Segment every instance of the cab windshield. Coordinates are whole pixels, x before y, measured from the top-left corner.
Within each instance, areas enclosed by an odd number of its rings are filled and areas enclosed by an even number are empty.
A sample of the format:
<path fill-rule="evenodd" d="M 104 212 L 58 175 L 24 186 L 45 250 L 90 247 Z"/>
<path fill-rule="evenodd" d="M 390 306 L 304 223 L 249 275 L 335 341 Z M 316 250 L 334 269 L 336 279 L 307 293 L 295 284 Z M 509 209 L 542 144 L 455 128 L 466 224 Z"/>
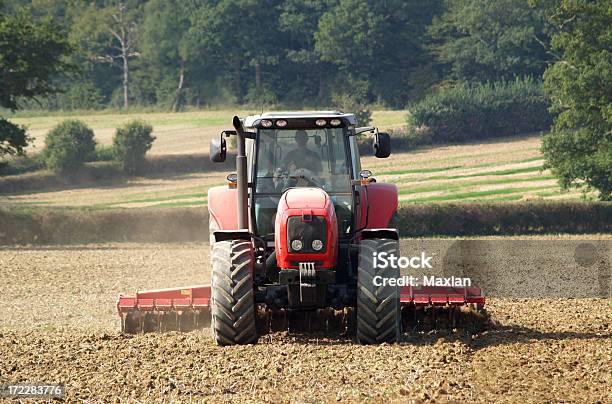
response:
<path fill-rule="evenodd" d="M 273 232 L 274 219 L 279 199 L 283 192 L 292 187 L 319 187 L 329 194 L 335 206 L 338 219 L 340 234 L 349 231 L 351 219 L 351 181 L 346 149 L 348 142 L 343 128 L 322 128 L 318 129 L 260 129 L 258 135 L 255 184 L 255 210 L 258 233 L 263 236 Z"/>
<path fill-rule="evenodd" d="M 292 129 L 288 130 L 266 129 L 260 130 L 257 160 L 257 193 L 281 194 L 287 187 L 312 186 L 320 187 L 329 193 L 340 192 L 350 192 L 350 178 L 346 155 L 345 136 L 342 128 L 332 128 L 328 129 Z"/>

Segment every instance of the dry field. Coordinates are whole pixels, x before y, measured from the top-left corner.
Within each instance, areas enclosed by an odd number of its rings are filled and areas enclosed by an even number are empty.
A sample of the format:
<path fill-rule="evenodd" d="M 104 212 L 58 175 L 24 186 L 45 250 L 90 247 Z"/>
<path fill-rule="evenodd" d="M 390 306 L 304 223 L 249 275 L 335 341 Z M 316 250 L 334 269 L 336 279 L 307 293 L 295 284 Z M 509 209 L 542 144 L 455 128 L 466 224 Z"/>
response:
<path fill-rule="evenodd" d="M 87 400 L 106 402 L 132 399 L 142 401 L 164 400 L 241 402 L 250 401 L 360 401 L 381 402 L 415 400 L 498 402 L 610 402 L 612 398 L 609 387 L 612 374 L 612 307 L 610 298 L 509 298 L 499 295 L 504 289 L 521 288 L 527 297 L 537 294 L 542 285 L 516 284 L 507 275 L 491 286 L 488 307 L 492 322 L 486 331 L 473 335 L 463 330 L 407 334 L 400 345 L 358 346 L 349 338 L 336 339 L 280 333 L 262 337 L 256 346 L 221 348 L 213 344 L 208 330 L 180 333 L 121 336 L 113 306 L 118 293 L 137 289 L 202 283 L 207 281 L 207 244 L 109 244 L 97 245 L 41 247 L 0 247 L 0 270 L 4 281 L 0 287 L 0 382 L 65 382 L 68 401 Z M 583 267 L 584 277 L 575 277 L 576 267 L 554 265 L 557 247 L 539 252 L 552 258 L 541 263 L 549 268 L 549 281 L 558 291 L 573 287 L 587 290 L 594 271 Z M 606 265 L 609 283 L 610 256 L 600 261 Z M 561 237 L 559 242 L 570 243 L 572 238 Z M 528 260 L 530 253 L 522 250 L 522 257 Z"/>
<path fill-rule="evenodd" d="M 502 139 L 485 143 L 440 147 L 392 154 L 389 159 L 379 159 L 369 156 L 362 157 L 362 167 L 371 169 L 379 180 L 397 184 L 400 194 L 400 200 L 405 203 L 418 203 L 470 201 L 491 201 L 496 202 L 547 199 L 577 200 L 582 196 L 578 191 L 560 192 L 556 181 L 549 172 L 542 170 L 543 161 L 540 151 L 540 138 L 536 135 L 519 138 Z M 168 176 L 149 176 L 101 184 L 93 183 L 65 189 L 43 190 L 21 194 L 0 194 L 0 206 L 92 207 L 101 209 L 122 207 L 131 208 L 206 205 L 206 192 L 210 186 L 223 184 L 226 173 L 219 171 Z"/>
<path fill-rule="evenodd" d="M 400 192 L 400 201 L 407 203 L 430 203 L 468 201 L 506 202 L 538 199 L 575 200 L 582 198 L 580 191 L 560 192 L 556 180 L 549 171 L 543 169 L 544 162 L 540 150 L 540 136 L 535 135 L 498 139 L 472 144 L 425 148 L 410 152 L 395 153 L 388 159 L 381 160 L 368 156 L 363 156 L 363 168 L 371 168 L 379 179 L 397 184 Z M 140 178 L 122 179 L 105 183 L 81 184 L 77 187 L 56 188 L 20 194 L 0 194 L 0 206 L 92 207 L 99 209 L 120 207 L 135 208 L 166 206 L 197 206 L 206 204 L 205 194 L 210 186 L 223 183 L 226 172 L 198 172 L 184 175 L 150 175 Z M 207 153 L 210 138 L 229 126 L 233 114 L 245 115 L 256 111 L 220 111 L 194 111 L 178 113 L 146 113 L 112 114 L 104 113 L 79 116 L 62 115 L 44 116 L 17 116 L 13 121 L 28 126 L 30 134 L 37 139 L 28 152 L 41 151 L 47 131 L 61 120 L 71 118 L 82 119 L 93 128 L 98 142 L 105 145 L 111 144 L 114 128 L 131 119 L 143 119 L 153 124 L 156 138 L 150 155 L 174 155 Z M 384 129 L 400 128 L 405 122 L 407 111 L 373 111 L 372 124 Z"/>
<path fill-rule="evenodd" d="M 157 112 L 139 113 L 105 113 L 82 115 L 24 116 L 11 119 L 15 123 L 25 125 L 28 129 L 28 134 L 34 138 L 34 142 L 30 146 L 29 151 L 36 152 L 43 148 L 46 135 L 51 128 L 66 119 L 78 119 L 83 121 L 93 129 L 98 143 L 105 145 L 112 145 L 112 138 L 117 127 L 133 119 L 141 119 L 150 123 L 154 128 L 154 134 L 157 138 L 150 152 L 152 154 L 180 154 L 207 153 L 210 139 L 225 129 L 231 129 L 231 120 L 234 115 L 243 116 L 260 113 L 253 110 L 200 110 L 195 111 L 172 113 Z M 372 124 L 387 128 L 400 127 L 405 121 L 406 111 L 373 111 Z"/>
<path fill-rule="evenodd" d="M 43 148 L 46 135 L 53 126 L 66 119 L 78 119 L 83 121 L 94 130 L 96 141 L 101 144 L 106 145 L 112 144 L 112 138 L 117 127 L 133 119 L 142 119 L 153 125 L 156 141 L 150 153 L 157 154 L 203 153 L 208 151 L 208 144 L 211 137 L 219 134 L 221 130 L 230 128 L 232 114 L 244 115 L 252 112 L 246 111 L 196 111 L 192 112 L 170 113 L 93 114 L 89 115 L 61 115 L 22 117 L 18 117 L 12 120 L 16 123 L 24 125 L 28 128 L 28 134 L 36 139 L 30 146 L 29 152 L 36 152 Z"/>

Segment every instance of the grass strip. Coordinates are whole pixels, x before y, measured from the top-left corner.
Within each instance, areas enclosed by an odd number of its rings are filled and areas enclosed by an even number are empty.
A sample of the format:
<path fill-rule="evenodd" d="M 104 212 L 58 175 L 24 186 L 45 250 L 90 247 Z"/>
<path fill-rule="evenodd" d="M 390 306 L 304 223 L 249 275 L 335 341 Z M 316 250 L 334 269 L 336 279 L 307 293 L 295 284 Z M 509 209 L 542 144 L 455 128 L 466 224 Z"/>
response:
<path fill-rule="evenodd" d="M 128 200 L 111 204 L 112 205 L 124 204 L 129 203 L 140 203 L 159 202 L 170 201 L 179 199 L 198 198 L 207 198 L 207 194 L 203 193 L 195 193 L 193 194 L 187 194 L 170 196 L 154 198 L 146 198 L 142 199 Z"/>
<path fill-rule="evenodd" d="M 396 170 L 388 171 L 377 173 L 377 175 L 392 175 L 407 174 L 428 173 L 462 168 L 462 166 L 447 166 L 449 167 L 435 168 L 412 169 L 404 170 Z"/>
<path fill-rule="evenodd" d="M 485 163 L 472 166 L 452 166 L 437 168 L 425 168 L 421 169 L 399 170 L 388 171 L 376 173 L 378 175 L 395 175 L 412 174 L 427 173 L 442 172 L 457 169 L 467 169 L 488 167 L 497 166 L 502 166 L 508 164 L 518 164 L 533 161 L 540 160 L 543 158 L 539 157 L 533 160 L 503 162 Z M 543 170 L 543 166 L 538 166 L 534 167 L 525 167 L 508 169 L 502 170 L 488 171 L 480 173 L 455 175 L 434 176 L 421 179 L 424 181 L 434 179 L 453 179 L 466 178 L 474 176 L 497 175 L 505 175 L 525 172 L 529 172 Z"/>
<path fill-rule="evenodd" d="M 405 202 L 413 203 L 432 202 L 461 200 L 474 199 L 485 196 L 498 195 L 502 195 L 526 192 L 536 190 L 550 189 L 552 187 L 539 187 L 508 188 L 492 190 L 448 194 L 415 199 L 410 199 Z"/>
<path fill-rule="evenodd" d="M 520 164 L 525 163 L 542 160 L 544 159 L 543 156 L 535 156 L 530 158 L 521 160 L 501 161 L 492 162 L 488 163 L 481 163 L 481 164 L 465 166 L 465 168 L 482 168 L 486 167 L 499 166 L 509 164 Z"/>
<path fill-rule="evenodd" d="M 434 180 L 460 179 L 467 178 L 487 176 L 500 176 L 534 172 L 543 170 L 543 166 L 537 166 L 535 167 L 528 167 L 509 169 L 493 171 L 489 171 L 470 174 L 455 175 L 441 176 L 433 176 L 420 179 L 414 182 L 422 182 Z"/>
<path fill-rule="evenodd" d="M 440 184 L 427 187 L 411 188 L 401 188 L 399 192 L 400 195 L 422 193 L 440 191 L 455 191 L 474 186 L 487 185 L 493 185 L 504 184 L 533 181 L 536 178 L 532 177 L 526 178 L 510 178 L 496 179 L 473 181 L 466 182 L 458 184 Z M 546 175 L 541 177 L 537 177 L 538 181 L 554 179 L 555 177 L 551 175 Z"/>
<path fill-rule="evenodd" d="M 157 204 L 147 207 L 148 208 L 174 207 L 179 207 L 200 206 L 205 206 L 207 205 L 207 201 L 178 201 L 176 202 L 169 202 Z"/>
<path fill-rule="evenodd" d="M 8 205 L 27 206 L 47 205 L 51 204 L 51 202 L 47 201 L 29 201 L 17 202 L 9 201 L 11 202 L 6 204 Z"/>

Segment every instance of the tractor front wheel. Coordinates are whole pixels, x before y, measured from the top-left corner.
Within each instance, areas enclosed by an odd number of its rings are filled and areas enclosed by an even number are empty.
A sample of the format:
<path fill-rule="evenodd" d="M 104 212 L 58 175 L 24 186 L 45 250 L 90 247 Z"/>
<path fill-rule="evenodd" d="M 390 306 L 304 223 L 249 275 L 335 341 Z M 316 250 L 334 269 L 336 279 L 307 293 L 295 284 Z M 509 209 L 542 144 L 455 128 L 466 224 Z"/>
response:
<path fill-rule="evenodd" d="M 385 280 L 392 278 L 399 278 L 399 268 L 393 268 L 389 265 L 385 268 L 375 267 L 374 255 L 386 252 L 388 257 L 391 253 L 399 258 L 399 245 L 397 240 L 387 239 L 367 239 L 360 242 L 358 270 L 357 311 L 357 340 L 363 344 L 379 344 L 385 342 L 391 343 L 398 342 L 401 334 L 401 315 L 399 286 L 391 286 Z"/>
<path fill-rule="evenodd" d="M 212 251 L 212 300 L 211 305 L 213 338 L 221 346 L 255 343 L 258 338 L 255 321 L 255 310 L 252 272 L 253 274 L 254 254 L 252 245 L 249 241 L 239 240 L 215 242 Z"/>

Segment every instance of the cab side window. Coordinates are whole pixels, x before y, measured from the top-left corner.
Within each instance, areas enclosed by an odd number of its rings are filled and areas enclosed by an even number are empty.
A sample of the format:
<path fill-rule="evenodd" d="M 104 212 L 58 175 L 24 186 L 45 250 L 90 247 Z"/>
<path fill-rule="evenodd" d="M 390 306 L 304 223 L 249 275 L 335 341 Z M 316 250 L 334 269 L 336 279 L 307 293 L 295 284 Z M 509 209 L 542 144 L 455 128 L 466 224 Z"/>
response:
<path fill-rule="evenodd" d="M 359 173 L 361 170 L 361 166 L 359 157 L 359 153 L 356 136 L 349 136 L 349 144 L 351 151 L 351 161 L 353 172 L 354 179 L 359 179 Z"/>

